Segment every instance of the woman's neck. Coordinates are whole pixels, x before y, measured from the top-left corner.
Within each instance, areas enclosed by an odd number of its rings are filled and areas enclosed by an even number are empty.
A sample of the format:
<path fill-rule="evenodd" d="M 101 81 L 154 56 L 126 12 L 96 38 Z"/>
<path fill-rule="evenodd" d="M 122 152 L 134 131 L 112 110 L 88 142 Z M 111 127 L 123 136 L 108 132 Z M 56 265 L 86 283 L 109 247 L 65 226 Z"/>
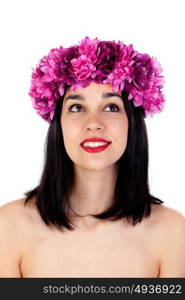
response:
<path fill-rule="evenodd" d="M 72 212 L 80 216 L 84 216 L 101 213 L 102 212 L 111 206 L 114 198 L 115 187 L 117 179 L 117 168 L 116 164 L 102 170 L 89 170 L 76 167 L 74 171 L 75 177 L 75 182 L 74 187 L 70 195 L 69 199 L 70 205 Z"/>

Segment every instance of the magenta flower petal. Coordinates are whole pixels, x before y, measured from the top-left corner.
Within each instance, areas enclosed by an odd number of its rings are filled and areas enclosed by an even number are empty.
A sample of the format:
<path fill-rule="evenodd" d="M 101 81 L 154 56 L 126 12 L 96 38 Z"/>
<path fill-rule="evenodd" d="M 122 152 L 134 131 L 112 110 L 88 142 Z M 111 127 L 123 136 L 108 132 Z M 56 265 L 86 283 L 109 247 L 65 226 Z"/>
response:
<path fill-rule="evenodd" d="M 79 44 L 67 48 L 61 47 L 51 49 L 48 55 L 43 57 L 32 72 L 31 86 L 29 93 L 32 99 L 32 104 L 42 118 L 49 122 L 52 120 L 57 102 L 65 93 L 66 87 L 70 86 L 73 90 L 87 86 L 93 81 L 97 83 L 111 84 L 114 91 L 121 92 L 124 90 L 128 93 L 128 101 L 132 100 L 135 106 L 143 106 L 145 112 L 145 116 L 150 116 L 161 111 L 164 107 L 165 98 L 161 91 L 165 82 L 161 74 L 163 70 L 160 64 L 155 57 L 151 57 L 147 54 L 140 53 L 134 50 L 132 44 L 126 45 L 120 41 L 100 41 L 98 38 L 92 39 L 86 36 Z"/>

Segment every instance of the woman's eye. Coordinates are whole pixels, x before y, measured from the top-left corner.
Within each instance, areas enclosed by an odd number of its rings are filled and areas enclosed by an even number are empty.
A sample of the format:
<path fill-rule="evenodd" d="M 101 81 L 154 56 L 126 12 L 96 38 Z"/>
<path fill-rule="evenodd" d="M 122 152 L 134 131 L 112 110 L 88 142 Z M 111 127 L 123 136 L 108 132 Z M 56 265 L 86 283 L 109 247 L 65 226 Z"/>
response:
<path fill-rule="evenodd" d="M 118 106 L 114 104 L 110 104 L 106 107 L 114 107 L 115 108 L 116 106 L 117 110 L 115 111 L 114 109 L 113 111 L 111 110 L 113 112 L 119 111 L 120 110 Z"/>
<path fill-rule="evenodd" d="M 108 104 L 110 105 L 106 106 L 106 108 L 109 107 L 114 107 L 115 109 L 115 106 L 117 110 L 116 111 L 111 109 L 111 110 L 108 111 L 115 112 L 116 112 L 120 110 L 118 106 L 114 104 Z M 72 108 L 76 107 L 80 108 L 78 107 L 82 108 L 82 106 L 77 104 L 75 104 L 71 106 L 70 105 L 69 110 L 72 112 L 76 112 L 76 110 L 72 110 Z"/>
<path fill-rule="evenodd" d="M 74 112 L 74 110 L 72 111 L 71 109 L 76 106 L 77 107 L 81 107 L 81 105 L 75 104 L 73 106 L 72 104 L 69 108 L 70 111 Z"/>

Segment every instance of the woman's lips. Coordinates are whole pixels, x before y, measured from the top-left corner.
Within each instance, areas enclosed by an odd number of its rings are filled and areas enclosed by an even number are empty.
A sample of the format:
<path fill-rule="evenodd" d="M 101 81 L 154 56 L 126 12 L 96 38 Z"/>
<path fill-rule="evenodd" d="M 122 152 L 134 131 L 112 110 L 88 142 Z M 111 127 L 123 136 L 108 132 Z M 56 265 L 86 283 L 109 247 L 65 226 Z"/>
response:
<path fill-rule="evenodd" d="M 108 148 L 111 143 L 106 143 L 108 144 L 96 147 L 87 147 L 89 146 L 83 147 L 85 146 L 81 145 L 82 149 L 86 151 L 86 152 L 93 153 L 104 151 L 107 147 Z"/>

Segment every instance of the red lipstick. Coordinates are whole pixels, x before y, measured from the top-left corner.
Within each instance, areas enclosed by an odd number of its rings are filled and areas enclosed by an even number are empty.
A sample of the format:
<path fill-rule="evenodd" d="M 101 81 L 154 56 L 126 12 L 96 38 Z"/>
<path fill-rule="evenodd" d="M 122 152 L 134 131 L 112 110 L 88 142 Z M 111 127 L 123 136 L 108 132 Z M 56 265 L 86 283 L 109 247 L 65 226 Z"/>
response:
<path fill-rule="evenodd" d="M 103 151 L 111 144 L 111 142 L 102 138 L 97 137 L 93 137 L 93 138 L 86 139 L 80 144 L 83 150 L 85 150 L 87 152 L 91 153 L 95 153 Z M 91 142 L 103 142 L 107 144 L 103 145 L 97 146 L 96 147 L 84 146 L 84 143 L 88 143 Z"/>

